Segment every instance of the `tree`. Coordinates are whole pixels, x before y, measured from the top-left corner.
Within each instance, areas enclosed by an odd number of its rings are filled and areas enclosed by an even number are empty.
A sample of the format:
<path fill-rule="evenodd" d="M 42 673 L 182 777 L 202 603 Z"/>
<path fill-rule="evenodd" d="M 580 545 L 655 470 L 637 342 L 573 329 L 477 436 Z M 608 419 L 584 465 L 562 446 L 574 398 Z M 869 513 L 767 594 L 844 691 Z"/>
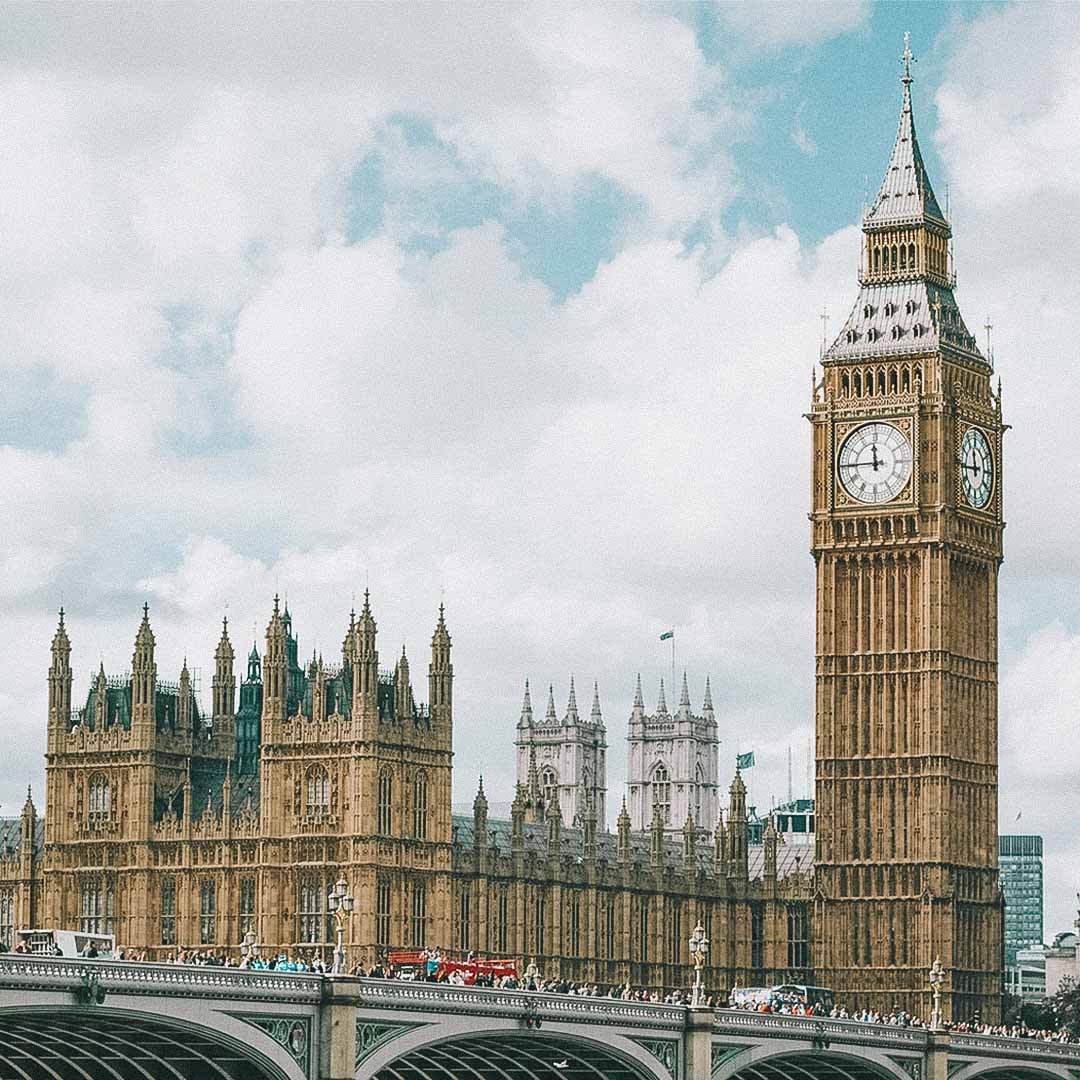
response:
<path fill-rule="evenodd" d="M 1080 1037 L 1080 988 L 1071 977 L 1067 976 L 1062 980 L 1058 993 L 1054 995 L 1050 1003 L 1059 1028 L 1067 1031 L 1073 1037 Z"/>

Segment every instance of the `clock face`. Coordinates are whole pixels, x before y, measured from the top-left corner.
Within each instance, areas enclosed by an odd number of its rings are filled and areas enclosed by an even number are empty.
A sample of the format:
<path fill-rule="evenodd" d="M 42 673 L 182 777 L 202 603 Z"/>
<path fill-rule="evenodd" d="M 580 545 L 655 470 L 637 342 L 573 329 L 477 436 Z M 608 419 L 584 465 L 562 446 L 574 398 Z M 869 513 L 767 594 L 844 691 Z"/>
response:
<path fill-rule="evenodd" d="M 838 462 L 839 478 L 846 492 L 860 502 L 873 504 L 891 501 L 904 489 L 911 475 L 912 467 L 912 448 L 905 435 L 891 424 L 876 422 L 858 427 L 848 435 L 841 446 Z"/>
<path fill-rule="evenodd" d="M 971 506 L 978 509 L 985 508 L 990 500 L 993 488 L 994 470 L 993 460 L 989 442 L 984 432 L 975 427 L 968 427 L 962 438 L 959 463 L 962 488 L 965 497 Z"/>

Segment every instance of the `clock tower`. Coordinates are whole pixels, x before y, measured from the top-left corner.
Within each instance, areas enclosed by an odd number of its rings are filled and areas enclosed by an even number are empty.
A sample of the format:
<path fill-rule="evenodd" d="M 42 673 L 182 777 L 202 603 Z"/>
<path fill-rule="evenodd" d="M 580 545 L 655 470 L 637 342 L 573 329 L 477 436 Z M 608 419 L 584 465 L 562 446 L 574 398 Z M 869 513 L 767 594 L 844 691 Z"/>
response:
<path fill-rule="evenodd" d="M 896 139 L 879 193 L 864 216 L 859 297 L 835 341 L 825 350 L 812 404 L 812 551 L 816 566 L 816 619 L 817 979 L 847 1000 L 886 1012 L 899 1006 L 925 1018 L 931 1013 L 927 971 L 938 956 L 948 974 L 942 1002 L 946 1019 L 997 1018 L 1001 987 L 1002 913 L 997 864 L 997 580 L 1002 554 L 1002 423 L 1000 390 L 993 392 L 991 357 L 982 353 L 957 308 L 951 257 L 951 226 L 932 190 L 916 139 L 911 96 L 911 55 L 905 35 L 901 111 Z"/>

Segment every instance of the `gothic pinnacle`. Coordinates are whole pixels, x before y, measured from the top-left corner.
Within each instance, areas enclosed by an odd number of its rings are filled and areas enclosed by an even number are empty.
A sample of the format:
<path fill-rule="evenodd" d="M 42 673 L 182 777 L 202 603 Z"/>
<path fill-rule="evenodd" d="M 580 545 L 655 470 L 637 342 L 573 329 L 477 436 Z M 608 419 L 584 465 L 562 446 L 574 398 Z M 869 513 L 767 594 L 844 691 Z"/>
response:
<path fill-rule="evenodd" d="M 578 712 L 576 700 L 575 684 L 573 675 L 571 674 L 569 695 L 566 719 L 567 724 L 574 724 L 578 722 Z"/>
<path fill-rule="evenodd" d="M 635 710 L 643 710 L 644 706 L 640 672 L 638 673 L 636 679 L 636 684 L 633 702 L 633 706 Z"/>
<path fill-rule="evenodd" d="M 668 712 L 665 695 L 664 681 L 662 677 L 660 680 L 659 694 L 657 710 L 657 715 L 664 715 Z"/>
<path fill-rule="evenodd" d="M 707 676 L 703 703 L 703 709 L 707 712 L 713 711 L 713 704 L 711 696 L 711 684 L 709 676 Z"/>
<path fill-rule="evenodd" d="M 545 719 L 547 723 L 553 724 L 557 723 L 557 717 L 553 694 L 553 685 L 549 683 L 549 694 Z"/>
<path fill-rule="evenodd" d="M 598 689 L 598 683 L 594 680 L 594 692 L 591 713 L 591 720 L 594 725 L 601 725 L 602 719 Z"/>
<path fill-rule="evenodd" d="M 682 681 L 681 695 L 680 700 L 680 709 L 690 710 L 690 704 L 687 674 L 684 669 Z"/>

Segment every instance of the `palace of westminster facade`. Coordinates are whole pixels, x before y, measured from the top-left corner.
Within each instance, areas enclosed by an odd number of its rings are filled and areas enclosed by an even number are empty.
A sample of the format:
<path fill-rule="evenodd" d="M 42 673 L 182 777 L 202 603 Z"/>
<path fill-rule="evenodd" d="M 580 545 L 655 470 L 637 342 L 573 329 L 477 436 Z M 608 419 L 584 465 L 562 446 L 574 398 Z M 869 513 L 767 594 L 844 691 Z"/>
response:
<path fill-rule="evenodd" d="M 712 990 L 796 980 L 831 986 L 847 1001 L 928 1013 L 927 970 L 939 956 L 949 974 L 945 999 L 953 1017 L 999 1014 L 1003 908 L 997 878 L 997 574 L 1002 555 L 1001 396 L 991 388 L 992 365 L 967 330 L 954 300 L 949 224 L 932 191 L 915 137 L 907 63 L 900 121 L 884 183 L 865 217 L 858 299 L 837 338 L 824 352 L 808 415 L 812 430 L 812 551 L 816 567 L 816 849 L 782 843 L 770 822 L 760 844 L 748 844 L 746 788 L 737 772 L 721 806 L 716 719 L 707 689 L 701 716 L 692 715 L 685 683 L 679 709 L 646 716 L 639 686 L 629 727 L 630 778 L 615 832 L 607 830 L 605 734 L 596 699 L 589 717 L 579 715 L 573 691 L 565 716 L 534 716 L 528 688 L 517 732 L 518 787 L 508 821 L 490 819 L 482 784 L 469 817 L 451 813 L 453 674 L 450 638 L 441 608 L 431 642 L 426 705 L 417 704 L 404 652 L 391 673 L 380 669 L 371 604 L 349 619 L 339 665 L 300 664 L 289 613 L 275 599 L 261 658 L 253 649 L 237 697 L 236 658 L 225 626 L 216 652 L 210 716 L 201 715 L 186 664 L 176 684 L 158 680 L 153 632 L 144 609 L 129 677 L 95 676 L 81 708 L 74 708 L 71 648 L 63 613 L 52 643 L 44 820 L 28 799 L 21 817 L 0 822 L 0 938 L 17 925 L 112 930 L 121 945 L 161 959 L 183 948 L 233 952 L 249 932 L 263 951 L 327 949 L 334 934 L 325 899 L 334 880 L 344 875 L 357 902 L 345 929 L 350 963 L 369 962 L 389 947 L 429 945 L 516 957 L 572 979 L 670 988 L 689 984 L 689 933 L 700 920 L 712 943 L 705 977 Z"/>

